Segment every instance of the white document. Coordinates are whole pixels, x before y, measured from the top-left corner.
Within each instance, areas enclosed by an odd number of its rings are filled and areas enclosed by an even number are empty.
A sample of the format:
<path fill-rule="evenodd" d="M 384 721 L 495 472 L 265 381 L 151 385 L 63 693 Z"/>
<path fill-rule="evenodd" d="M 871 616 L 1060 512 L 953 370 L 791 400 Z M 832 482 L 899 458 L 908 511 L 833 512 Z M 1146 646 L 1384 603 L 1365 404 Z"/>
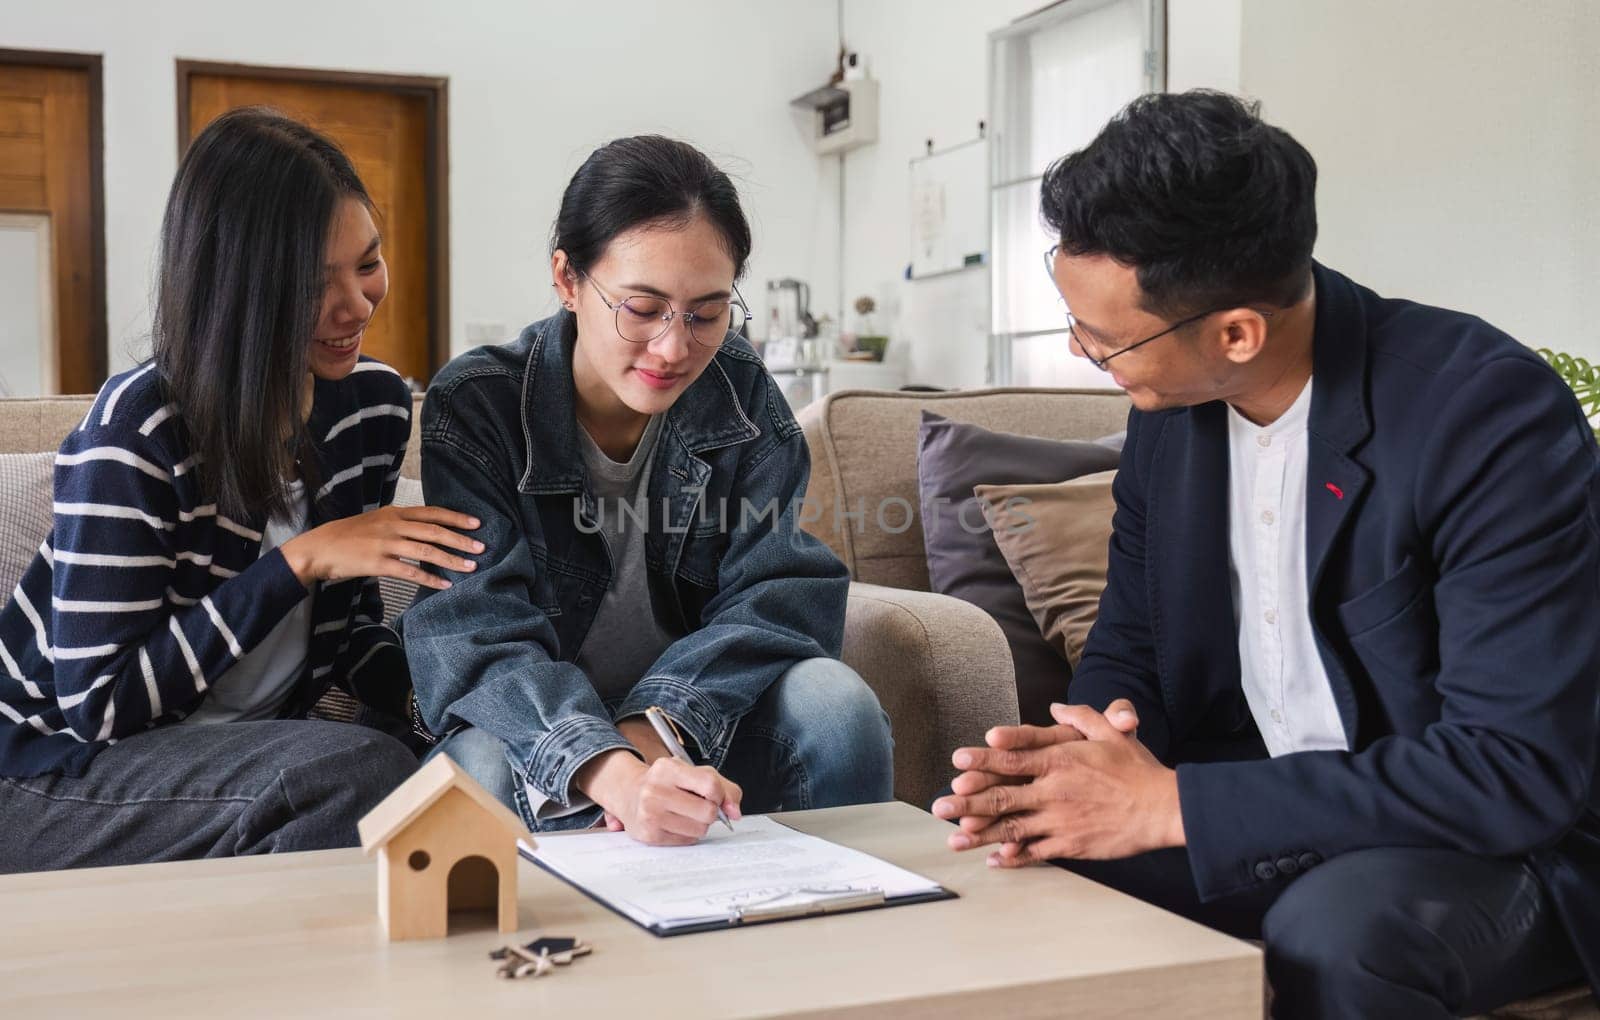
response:
<path fill-rule="evenodd" d="M 897 898 L 944 892 L 937 883 L 867 854 L 794 830 L 762 814 L 741 818 L 731 833 L 719 825 L 695 846 L 652 848 L 621 832 L 595 831 L 538 840 L 536 850 L 520 843 L 522 853 L 646 928 L 666 933 L 676 928 L 735 921 L 791 905 L 857 902 L 878 894 L 890 904 Z"/>

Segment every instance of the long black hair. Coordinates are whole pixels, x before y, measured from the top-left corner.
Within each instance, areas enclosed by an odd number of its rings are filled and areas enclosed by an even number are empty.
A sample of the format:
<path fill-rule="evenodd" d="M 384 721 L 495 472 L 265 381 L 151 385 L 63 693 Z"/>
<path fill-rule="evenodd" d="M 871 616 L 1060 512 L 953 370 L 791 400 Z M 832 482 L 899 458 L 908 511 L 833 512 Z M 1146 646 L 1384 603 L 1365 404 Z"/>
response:
<path fill-rule="evenodd" d="M 732 179 L 699 150 L 687 143 L 657 135 L 620 138 L 594 151 L 573 176 L 565 190 L 552 234 L 551 251 L 563 250 L 574 273 L 587 274 L 614 238 L 632 228 L 651 223 L 683 224 L 697 214 L 704 214 L 720 235 L 726 251 L 734 263 L 736 280 L 743 276 L 752 245 L 751 232 Z"/>
<path fill-rule="evenodd" d="M 322 307 L 325 249 L 339 202 L 351 196 L 371 207 L 371 201 L 352 164 L 336 144 L 302 124 L 267 108 L 234 109 L 211 122 L 194 140 L 181 160 L 164 215 L 154 320 L 154 360 L 168 398 L 179 409 L 193 453 L 199 454 L 199 484 L 221 513 L 240 519 L 286 513 L 296 464 L 309 493 L 314 492 L 319 472 L 304 422 L 309 349 Z"/>
<path fill-rule="evenodd" d="M 1261 120 L 1258 105 L 1217 91 L 1194 90 L 1141 96 L 1116 115 L 1088 146 L 1051 164 L 1042 181 L 1042 216 L 1069 255 L 1105 255 L 1135 269 L 1147 311 L 1170 318 L 1260 303 L 1281 307 L 1298 301 L 1308 291 L 1317 226 L 1314 196 L 1318 169 L 1308 151 L 1286 132 Z"/>

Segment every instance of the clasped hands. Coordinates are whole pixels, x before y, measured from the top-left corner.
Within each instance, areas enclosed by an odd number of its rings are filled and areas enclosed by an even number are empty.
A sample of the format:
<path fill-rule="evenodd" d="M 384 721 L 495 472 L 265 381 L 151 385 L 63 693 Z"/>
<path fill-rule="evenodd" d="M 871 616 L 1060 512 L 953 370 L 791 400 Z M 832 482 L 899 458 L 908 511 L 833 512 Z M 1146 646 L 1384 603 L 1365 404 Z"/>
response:
<path fill-rule="evenodd" d="M 961 771 L 952 784 L 953 794 L 936 800 L 932 810 L 938 817 L 959 822 L 947 841 L 957 851 L 997 844 L 987 861 L 991 867 L 1019 867 L 1059 858 L 1090 859 L 1118 858 L 1185 843 L 1175 771 L 1161 764 L 1137 738 L 1138 715 L 1129 701 L 1117 700 L 1102 713 L 1084 705 L 1051 705 L 1055 726 L 997 726 L 986 733 L 987 747 L 957 749 L 951 761 Z"/>

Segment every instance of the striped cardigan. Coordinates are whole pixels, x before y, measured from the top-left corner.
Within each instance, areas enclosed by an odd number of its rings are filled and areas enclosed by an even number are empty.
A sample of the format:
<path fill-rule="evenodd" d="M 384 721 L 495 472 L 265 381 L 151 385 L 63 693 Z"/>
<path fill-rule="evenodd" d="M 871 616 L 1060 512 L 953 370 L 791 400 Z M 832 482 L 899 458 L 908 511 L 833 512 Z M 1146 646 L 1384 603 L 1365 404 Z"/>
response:
<path fill-rule="evenodd" d="M 25 777 L 49 773 L 82 774 L 98 750 L 119 739 L 181 719 L 198 705 L 210 686 L 258 643 L 307 593 L 278 550 L 260 556 L 262 519 L 231 520 L 203 498 L 181 413 L 165 399 L 152 363 L 108 380 L 82 423 L 63 443 L 55 461 L 53 529 L 0 615 L 0 776 Z M 323 483 L 310 504 L 308 527 L 386 505 L 393 496 L 410 432 L 411 394 L 397 372 L 365 357 L 344 381 L 317 381 L 309 428 L 316 439 Z M 385 618 L 376 580 L 316 583 L 306 668 L 282 715 L 301 716 L 334 682 L 362 700 L 402 717 L 410 686 L 405 657 Z"/>

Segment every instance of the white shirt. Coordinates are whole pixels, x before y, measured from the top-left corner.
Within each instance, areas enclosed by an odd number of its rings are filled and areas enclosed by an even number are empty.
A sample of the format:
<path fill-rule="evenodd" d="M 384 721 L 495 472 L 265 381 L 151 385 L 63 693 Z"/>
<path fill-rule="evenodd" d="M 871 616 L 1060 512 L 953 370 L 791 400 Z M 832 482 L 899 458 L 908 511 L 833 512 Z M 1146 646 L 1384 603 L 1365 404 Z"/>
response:
<path fill-rule="evenodd" d="M 1304 750 L 1348 750 L 1347 739 L 1311 629 L 1306 551 L 1307 425 L 1313 387 L 1310 380 L 1294 403 L 1277 421 L 1258 427 L 1230 407 L 1228 413 L 1230 461 L 1230 577 L 1237 624 L 1243 692 L 1268 751 L 1273 757 Z"/>
<path fill-rule="evenodd" d="M 215 681 L 199 706 L 183 720 L 189 723 L 218 723 L 276 718 L 295 688 L 307 660 L 311 628 L 312 596 L 308 594 L 252 649 Z M 290 518 L 270 518 L 263 528 L 260 555 L 264 556 L 304 531 L 309 509 L 303 485 L 297 481 L 292 484 Z"/>

